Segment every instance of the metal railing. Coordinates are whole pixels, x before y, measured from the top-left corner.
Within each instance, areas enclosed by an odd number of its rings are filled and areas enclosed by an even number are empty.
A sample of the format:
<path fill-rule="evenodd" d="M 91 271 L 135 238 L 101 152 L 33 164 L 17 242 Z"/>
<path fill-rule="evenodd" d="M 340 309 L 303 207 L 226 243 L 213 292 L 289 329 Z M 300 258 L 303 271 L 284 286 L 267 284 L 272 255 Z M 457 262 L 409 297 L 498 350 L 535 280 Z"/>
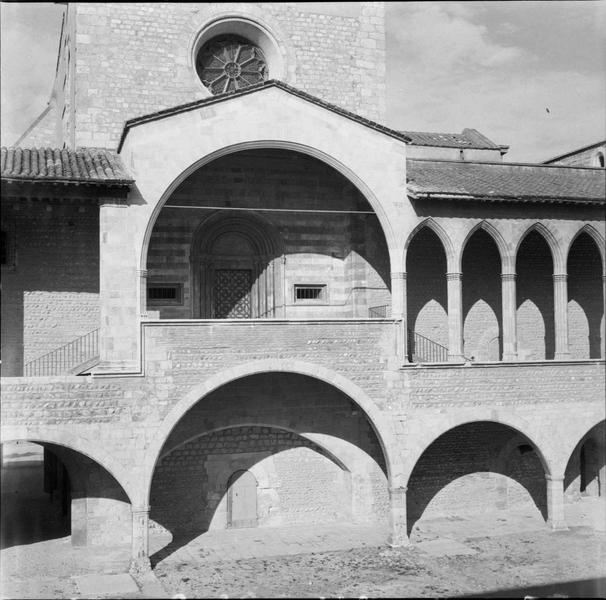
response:
<path fill-rule="evenodd" d="M 44 376 L 68 374 L 73 373 L 77 368 L 95 360 L 99 355 L 99 329 L 96 329 L 56 349 L 29 362 L 24 365 L 24 376 Z"/>
<path fill-rule="evenodd" d="M 444 362 L 448 362 L 448 348 L 420 334 L 409 329 L 408 332 L 408 341 L 409 359 L 413 362 L 430 362 L 434 363 Z"/>
<path fill-rule="evenodd" d="M 391 305 L 380 305 L 382 306 L 368 307 L 368 314 L 369 318 L 389 318 L 391 314 Z"/>

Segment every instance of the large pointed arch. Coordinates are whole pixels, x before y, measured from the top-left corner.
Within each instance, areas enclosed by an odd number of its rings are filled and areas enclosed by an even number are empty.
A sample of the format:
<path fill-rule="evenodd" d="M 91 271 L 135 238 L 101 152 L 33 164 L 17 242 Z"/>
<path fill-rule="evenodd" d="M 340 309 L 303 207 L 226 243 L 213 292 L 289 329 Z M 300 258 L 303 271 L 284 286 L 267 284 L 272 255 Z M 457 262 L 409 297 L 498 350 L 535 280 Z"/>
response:
<path fill-rule="evenodd" d="M 600 254 L 602 262 L 602 267 L 603 271 L 606 271 L 606 251 L 605 240 L 594 226 L 590 224 L 583 224 L 571 238 L 565 250 L 565 254 L 563 258 L 567 261 L 572 247 L 577 238 L 584 233 L 588 234 L 592 238 L 596 245 Z"/>
<path fill-rule="evenodd" d="M 461 269 L 461 262 L 466 246 L 470 239 L 477 231 L 482 230 L 489 234 L 497 246 L 501 260 L 501 272 L 509 272 L 505 269 L 511 266 L 512 258 L 507 249 L 507 244 L 502 234 L 495 226 L 495 225 L 486 220 L 482 220 L 471 228 L 466 235 L 460 248 L 457 258 L 459 272 Z"/>

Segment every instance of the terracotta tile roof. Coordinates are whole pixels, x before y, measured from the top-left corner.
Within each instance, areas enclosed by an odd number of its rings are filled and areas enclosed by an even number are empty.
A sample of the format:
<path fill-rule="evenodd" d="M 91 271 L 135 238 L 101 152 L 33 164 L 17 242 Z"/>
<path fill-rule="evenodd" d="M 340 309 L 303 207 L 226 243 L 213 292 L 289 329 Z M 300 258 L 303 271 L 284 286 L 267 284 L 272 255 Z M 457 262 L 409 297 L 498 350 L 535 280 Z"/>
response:
<path fill-rule="evenodd" d="M 96 148 L 80 148 L 75 150 L 69 149 L 2 147 L 0 151 L 0 173 L 3 181 L 16 181 L 66 183 L 71 182 L 92 185 L 119 185 L 123 186 L 133 184 L 133 179 L 126 171 L 119 156 L 111 150 Z"/>
<path fill-rule="evenodd" d="M 256 92 L 261 89 L 276 87 L 326 109 L 404 142 L 409 142 L 410 140 L 407 134 L 390 128 L 323 100 L 278 80 L 269 80 L 237 90 L 219 94 L 189 103 L 173 107 L 126 121 L 118 146 L 119 153 L 130 128 L 142 124 L 199 108 Z"/>
<path fill-rule="evenodd" d="M 496 144 L 474 129 L 465 129 L 460 133 L 438 133 L 426 132 L 404 131 L 402 132 L 410 138 L 410 143 L 414 145 L 425 146 L 433 146 L 466 149 L 464 148 L 477 149 L 495 149 L 506 148 Z"/>
<path fill-rule="evenodd" d="M 458 161 L 415 159 L 407 159 L 407 177 L 409 193 L 414 198 L 452 198 L 495 201 L 569 202 L 580 203 L 605 203 L 606 175 L 605 169 L 505 163 L 485 163 Z"/>

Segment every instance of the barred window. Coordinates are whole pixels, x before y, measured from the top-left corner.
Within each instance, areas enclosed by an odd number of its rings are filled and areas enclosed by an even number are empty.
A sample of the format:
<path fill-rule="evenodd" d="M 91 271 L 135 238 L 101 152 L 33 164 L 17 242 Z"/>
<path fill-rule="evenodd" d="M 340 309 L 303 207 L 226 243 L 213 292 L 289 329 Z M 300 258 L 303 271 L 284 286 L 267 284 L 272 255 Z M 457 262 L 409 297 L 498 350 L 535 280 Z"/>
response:
<path fill-rule="evenodd" d="M 147 293 L 147 300 L 150 305 L 161 305 L 182 304 L 183 300 L 182 295 L 182 284 L 166 283 L 168 284 L 148 284 Z"/>
<path fill-rule="evenodd" d="M 307 302 L 312 303 L 316 302 L 321 303 L 326 303 L 326 285 L 322 284 L 314 285 L 305 285 L 295 284 L 294 289 L 294 301 L 297 303 L 303 303 Z"/>

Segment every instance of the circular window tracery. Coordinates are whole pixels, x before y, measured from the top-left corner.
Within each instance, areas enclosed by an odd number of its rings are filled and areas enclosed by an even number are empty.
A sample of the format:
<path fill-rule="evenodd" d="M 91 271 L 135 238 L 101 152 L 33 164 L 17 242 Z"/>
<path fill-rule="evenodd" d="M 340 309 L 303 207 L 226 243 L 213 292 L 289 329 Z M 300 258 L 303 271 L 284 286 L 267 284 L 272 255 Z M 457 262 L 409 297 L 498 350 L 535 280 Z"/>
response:
<path fill-rule="evenodd" d="M 214 38 L 202 47 L 198 55 L 196 64 L 199 77 L 206 88 L 213 94 L 217 94 L 241 89 L 268 79 L 267 63 L 263 51 L 246 39 L 233 36 Z"/>

